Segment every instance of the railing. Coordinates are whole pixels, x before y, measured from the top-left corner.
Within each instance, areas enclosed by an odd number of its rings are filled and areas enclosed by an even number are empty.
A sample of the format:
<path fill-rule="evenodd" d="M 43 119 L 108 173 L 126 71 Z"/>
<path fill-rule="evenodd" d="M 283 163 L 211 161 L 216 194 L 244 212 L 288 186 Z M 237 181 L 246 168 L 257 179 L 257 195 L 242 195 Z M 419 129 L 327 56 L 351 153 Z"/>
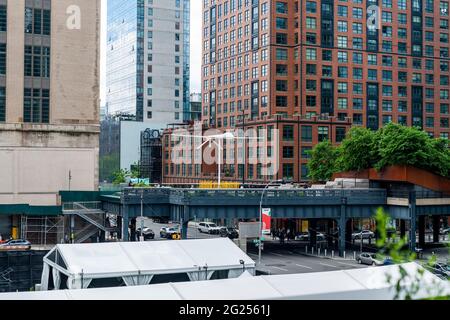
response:
<path fill-rule="evenodd" d="M 377 198 L 386 196 L 385 190 L 379 189 L 352 189 L 354 190 L 314 189 L 278 190 L 268 189 L 264 198 L 315 198 L 332 197 L 336 198 L 343 197 L 366 197 Z M 183 190 L 179 189 L 174 191 L 174 193 L 188 197 L 215 197 L 219 196 L 232 197 L 246 197 L 244 198 L 255 197 L 260 198 L 263 189 L 225 189 L 221 190 L 211 189 L 201 189 Z"/>
<path fill-rule="evenodd" d="M 144 198 L 150 197 L 157 198 L 170 196 L 175 198 L 182 199 L 227 197 L 253 199 L 260 199 L 263 189 L 190 189 L 160 188 L 138 189 L 129 188 L 124 190 L 124 197 L 135 197 L 140 198 L 143 194 Z M 383 189 L 268 189 L 264 198 L 278 198 L 287 199 L 310 198 L 362 198 L 386 198 L 386 191 Z"/>
<path fill-rule="evenodd" d="M 98 201 L 94 201 L 96 202 L 76 202 L 64 203 L 63 206 L 63 211 L 79 211 L 81 210 L 85 212 L 88 211 L 95 211 L 102 210 L 102 202 Z"/>
<path fill-rule="evenodd" d="M 448 192 L 423 191 L 415 191 L 416 199 L 431 199 L 446 198 L 450 198 L 450 191 Z M 410 191 L 404 190 L 390 190 L 386 193 L 388 197 L 396 198 L 409 199 Z"/>

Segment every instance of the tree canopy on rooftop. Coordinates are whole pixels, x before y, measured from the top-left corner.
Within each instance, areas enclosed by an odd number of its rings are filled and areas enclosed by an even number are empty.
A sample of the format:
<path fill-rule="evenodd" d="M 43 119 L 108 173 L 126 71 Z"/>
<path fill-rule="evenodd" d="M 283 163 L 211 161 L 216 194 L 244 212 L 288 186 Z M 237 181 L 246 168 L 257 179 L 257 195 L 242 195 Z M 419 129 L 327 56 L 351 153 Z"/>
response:
<path fill-rule="evenodd" d="M 371 168 L 379 170 L 392 165 L 408 165 L 423 169 L 450 179 L 450 151 L 448 147 L 448 140 L 440 138 L 436 139 L 429 136 L 426 132 L 414 127 L 408 127 L 398 124 L 391 123 L 376 131 L 356 126 L 349 131 L 340 146 L 334 147 L 327 141 L 318 144 L 311 152 L 311 160 L 309 164 L 309 177 L 314 181 L 326 181 L 331 179 L 333 173 L 348 171 L 360 171 Z"/>

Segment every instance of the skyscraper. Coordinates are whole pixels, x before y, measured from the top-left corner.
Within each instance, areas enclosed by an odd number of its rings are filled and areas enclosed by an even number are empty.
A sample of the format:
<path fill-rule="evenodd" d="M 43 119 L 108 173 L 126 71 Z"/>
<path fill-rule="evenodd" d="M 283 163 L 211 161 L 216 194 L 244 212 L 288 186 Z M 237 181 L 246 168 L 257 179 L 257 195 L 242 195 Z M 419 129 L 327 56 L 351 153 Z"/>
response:
<path fill-rule="evenodd" d="M 98 187 L 99 109 L 99 78 L 100 0 L 0 0 L 0 206 L 6 206 L 1 212 L 12 215 L 19 206 L 22 215 L 26 206 L 60 206 L 58 192 L 67 189 L 92 191 Z M 43 208 L 41 212 L 45 215 L 51 209 Z"/>
<path fill-rule="evenodd" d="M 136 120 L 154 123 L 160 125 L 183 122 L 189 115 L 189 92 L 190 6 L 189 0 L 108 0 L 107 53 L 107 101 L 110 114 L 126 113 L 136 115 Z"/>
<path fill-rule="evenodd" d="M 308 151 L 319 141 L 329 140 L 336 145 L 341 142 L 350 125 L 367 127 L 375 130 L 390 122 L 420 127 L 432 136 L 448 138 L 450 133 L 449 116 L 449 0 L 355 0 L 349 1 L 315 0 L 296 1 L 274 0 L 203 0 L 203 13 L 202 118 L 207 127 L 227 129 L 241 127 L 256 129 L 274 127 L 280 131 L 280 170 L 275 177 L 298 181 L 307 180 Z M 257 183 L 271 178 L 258 175 L 258 166 L 244 165 L 223 169 L 231 172 L 234 179 L 244 178 Z M 186 181 L 201 177 L 178 176 L 168 160 L 165 181 Z M 164 153 L 171 153 L 170 145 Z"/>

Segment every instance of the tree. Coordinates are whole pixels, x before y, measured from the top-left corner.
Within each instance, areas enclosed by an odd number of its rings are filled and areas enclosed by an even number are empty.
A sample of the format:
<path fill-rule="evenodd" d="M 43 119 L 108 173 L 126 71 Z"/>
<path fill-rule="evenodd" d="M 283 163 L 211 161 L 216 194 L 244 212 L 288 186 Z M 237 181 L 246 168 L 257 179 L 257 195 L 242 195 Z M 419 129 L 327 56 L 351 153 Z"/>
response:
<path fill-rule="evenodd" d="M 430 138 L 425 132 L 415 128 L 406 127 L 398 124 L 390 123 L 381 130 L 379 136 L 379 146 L 378 150 L 379 154 L 379 158 L 376 164 L 376 169 L 381 169 L 387 166 L 394 165 L 409 165 L 419 167 L 423 167 L 427 162 L 429 158 L 429 150 Z"/>
<path fill-rule="evenodd" d="M 377 142 L 375 133 L 368 129 L 360 127 L 353 127 L 349 132 L 339 148 L 339 157 L 337 161 L 337 170 L 342 171 L 359 171 L 373 167 L 377 160 L 378 152 Z"/>
<path fill-rule="evenodd" d="M 126 182 L 126 178 L 131 175 L 129 171 L 124 169 L 121 169 L 116 171 L 113 174 L 113 184 L 117 185 Z"/>
<path fill-rule="evenodd" d="M 313 182 L 321 182 L 330 180 L 334 172 L 335 174 L 336 161 L 339 152 L 336 148 L 332 146 L 331 142 L 327 140 L 317 144 L 313 150 L 309 151 L 310 156 L 311 154 L 311 159 L 308 164 L 309 173 L 308 177 L 312 179 Z"/>

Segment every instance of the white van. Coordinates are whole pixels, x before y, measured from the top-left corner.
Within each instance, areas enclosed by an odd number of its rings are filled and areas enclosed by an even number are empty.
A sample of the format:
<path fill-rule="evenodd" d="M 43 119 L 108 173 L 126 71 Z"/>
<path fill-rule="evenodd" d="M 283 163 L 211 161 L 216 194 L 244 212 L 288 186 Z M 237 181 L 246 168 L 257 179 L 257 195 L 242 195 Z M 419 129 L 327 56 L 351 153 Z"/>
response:
<path fill-rule="evenodd" d="M 209 222 L 201 222 L 199 223 L 198 224 L 198 231 L 201 233 L 215 234 L 219 234 L 220 228 L 215 223 Z"/>

